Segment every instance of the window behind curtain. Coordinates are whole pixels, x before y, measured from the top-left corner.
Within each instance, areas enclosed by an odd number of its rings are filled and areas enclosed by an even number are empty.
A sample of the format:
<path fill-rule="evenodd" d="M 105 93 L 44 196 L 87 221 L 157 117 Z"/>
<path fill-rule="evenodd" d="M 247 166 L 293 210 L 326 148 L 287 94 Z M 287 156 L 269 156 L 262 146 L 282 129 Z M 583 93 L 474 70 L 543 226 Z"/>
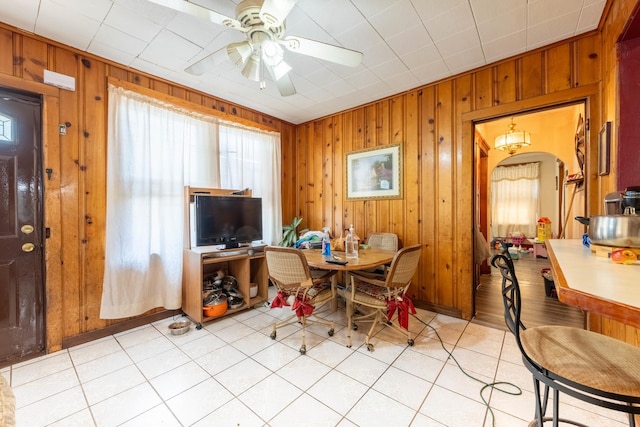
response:
<path fill-rule="evenodd" d="M 516 232 L 520 232 L 529 237 L 535 237 L 536 231 L 538 214 L 540 210 L 539 189 L 539 161 L 525 164 L 512 166 L 498 166 L 493 170 L 491 180 L 491 229 L 492 237 L 507 237 Z"/>
<path fill-rule="evenodd" d="M 243 129 L 242 138 L 232 143 L 225 143 L 225 151 L 240 150 L 248 152 L 262 159 L 260 164 L 265 171 L 252 180 L 238 174 L 248 174 L 255 169 L 250 156 L 244 156 L 233 168 L 225 158 L 225 180 L 220 182 L 219 121 L 214 118 L 179 109 L 151 98 L 109 85 L 109 96 L 107 179 L 107 203 L 105 269 L 100 317 L 109 319 L 136 316 L 157 307 L 175 309 L 181 306 L 182 265 L 184 210 L 183 186 L 235 188 L 251 187 L 256 197 L 272 196 L 266 205 L 278 213 L 262 215 L 280 218 L 279 177 L 279 135 L 271 132 L 265 140 L 262 131 Z M 223 135 L 231 135 L 233 131 L 224 131 Z M 278 229 L 272 225 L 271 233 Z M 278 181 L 271 179 L 277 175 Z"/>

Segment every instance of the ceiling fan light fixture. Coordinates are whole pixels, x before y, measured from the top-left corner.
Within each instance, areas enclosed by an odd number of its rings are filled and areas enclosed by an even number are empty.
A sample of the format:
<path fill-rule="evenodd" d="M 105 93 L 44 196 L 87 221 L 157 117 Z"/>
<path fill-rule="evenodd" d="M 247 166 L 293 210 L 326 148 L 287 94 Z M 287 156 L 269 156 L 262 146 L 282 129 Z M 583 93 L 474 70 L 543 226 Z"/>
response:
<path fill-rule="evenodd" d="M 252 52 L 252 48 L 250 43 L 246 42 L 240 42 L 232 43 L 227 46 L 227 53 L 229 57 L 233 62 L 236 66 L 240 66 L 246 62 Z"/>
<path fill-rule="evenodd" d="M 494 145 L 495 149 L 503 151 L 507 151 L 511 156 L 518 150 L 528 146 L 531 144 L 531 140 L 530 133 L 525 131 L 515 131 L 515 124 L 512 117 L 511 122 L 508 126 L 509 128 L 506 133 L 502 134 L 495 138 Z"/>
<path fill-rule="evenodd" d="M 272 66 L 278 65 L 283 61 L 284 57 L 284 53 L 282 47 L 277 43 L 270 40 L 262 42 L 261 49 L 263 59 L 267 65 Z"/>
<path fill-rule="evenodd" d="M 260 58 L 255 54 L 251 54 L 246 64 L 242 70 L 242 75 L 250 80 L 258 82 L 262 80 L 261 76 L 260 63 Z"/>

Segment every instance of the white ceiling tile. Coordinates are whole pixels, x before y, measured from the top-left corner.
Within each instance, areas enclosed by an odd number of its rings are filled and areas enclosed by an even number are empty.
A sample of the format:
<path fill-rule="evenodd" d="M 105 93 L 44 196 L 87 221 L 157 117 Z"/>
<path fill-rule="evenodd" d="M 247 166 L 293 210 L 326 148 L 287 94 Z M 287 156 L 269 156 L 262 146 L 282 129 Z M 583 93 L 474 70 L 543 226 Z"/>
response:
<path fill-rule="evenodd" d="M 478 24 L 491 20 L 495 20 L 500 17 L 512 15 L 514 11 L 523 11 L 518 13 L 518 14 L 522 13 L 525 18 L 521 25 L 526 26 L 527 0 L 471 0 L 471 5 L 474 16 Z"/>
<path fill-rule="evenodd" d="M 49 0 L 52 2 L 64 8 L 71 10 L 80 15 L 85 16 L 94 20 L 102 22 L 106 16 L 113 3 L 111 0 Z"/>
<path fill-rule="evenodd" d="M 110 26 L 144 41 L 149 42 L 160 32 L 162 26 L 146 18 L 135 13 L 135 9 L 131 9 L 114 4 L 104 22 Z"/>
<path fill-rule="evenodd" d="M 386 43 L 382 42 L 363 50 L 364 57 L 362 63 L 362 64 L 369 68 L 371 68 L 381 63 L 387 62 L 397 57 L 391 49 Z"/>
<path fill-rule="evenodd" d="M 426 46 L 433 46 L 433 43 L 428 33 L 421 23 L 413 27 L 398 31 L 395 36 L 387 37 L 385 40 L 390 47 L 392 48 L 396 55 L 403 56 L 410 52 Z"/>
<path fill-rule="evenodd" d="M 419 81 L 411 71 L 407 70 L 406 71 L 395 75 L 390 76 L 384 79 L 385 83 L 391 87 L 392 92 L 397 93 L 405 91 L 416 87 L 419 85 Z"/>
<path fill-rule="evenodd" d="M 116 50 L 130 55 L 137 56 L 144 50 L 147 45 L 144 41 L 138 39 L 130 35 L 106 25 L 101 25 L 89 47 L 89 51 L 94 51 L 94 50 L 98 44 L 106 47 L 110 47 Z"/>
<path fill-rule="evenodd" d="M 577 30 L 576 34 L 595 28 L 599 23 L 604 7 L 606 3 L 606 0 L 601 0 L 585 6 L 582 10 L 576 30 Z"/>
<path fill-rule="evenodd" d="M 383 42 L 383 40 L 379 34 L 375 30 L 368 21 L 363 21 L 358 24 L 335 36 L 342 46 L 358 51 L 362 51 L 376 44 Z"/>
<path fill-rule="evenodd" d="M 375 15 L 381 11 L 396 6 L 399 2 L 404 2 L 407 0 L 351 0 L 358 10 L 367 18 Z"/>
<path fill-rule="evenodd" d="M 145 0 L 113 0 L 114 5 L 116 5 L 120 8 L 124 8 L 134 15 L 150 21 L 162 26 L 167 25 L 176 14 L 177 12 L 173 10 Z"/>
<path fill-rule="evenodd" d="M 412 69 L 412 72 L 416 77 L 421 84 L 427 84 L 439 80 L 448 76 L 451 74 L 448 67 L 442 58 L 438 60 L 416 67 Z"/>
<path fill-rule="evenodd" d="M 478 23 L 478 32 L 483 43 L 485 43 L 525 30 L 527 25 L 527 11 L 526 7 L 518 7 L 520 8 L 511 9 L 505 12 L 497 14 L 490 18 Z"/>
<path fill-rule="evenodd" d="M 386 79 L 404 72 L 409 71 L 407 67 L 399 59 L 395 58 L 387 62 L 380 64 L 370 68 L 371 71 L 383 81 Z"/>
<path fill-rule="evenodd" d="M 579 12 L 583 4 L 583 0 L 564 0 L 560 1 L 556 0 L 537 0 L 533 1 L 530 1 L 528 7 L 528 25 L 533 26 L 550 20 L 554 20 L 560 16 L 569 14 L 574 15 Z M 575 25 L 571 27 L 575 29 Z"/>
<path fill-rule="evenodd" d="M 201 47 L 205 47 L 221 33 L 224 32 L 231 32 L 218 25 L 201 19 L 184 14 L 178 13 L 166 26 L 166 28 L 186 39 Z M 241 39 L 243 37 L 239 34 Z"/>
<path fill-rule="evenodd" d="M 324 86 L 328 92 L 329 92 L 334 96 L 339 96 L 349 94 L 353 94 L 356 90 L 356 88 L 344 80 L 340 79 L 335 79 L 335 80 L 325 85 Z"/>
<path fill-rule="evenodd" d="M 387 8 L 368 18 L 372 25 L 383 38 L 387 38 L 392 37 L 399 32 L 411 27 L 416 27 L 422 23 L 413 6 L 408 0 L 403 0 Z"/>
<path fill-rule="evenodd" d="M 470 28 L 468 29 L 454 34 L 434 42 L 443 57 L 448 57 L 458 53 L 468 51 L 471 49 L 476 49 L 480 50 L 481 47 L 476 28 Z"/>
<path fill-rule="evenodd" d="M 202 49 L 190 42 L 167 30 L 162 30 L 158 35 L 139 56 L 141 59 L 154 64 L 161 64 L 166 68 L 177 71 L 181 71 L 185 68 L 185 64 L 196 54 Z"/>
<path fill-rule="evenodd" d="M 318 41 L 334 44 L 336 43 L 336 39 L 322 27 L 320 25 L 313 17 L 311 17 L 299 9 L 294 8 L 286 19 L 286 23 L 285 36 L 289 35 L 293 35 L 311 39 Z"/>
<path fill-rule="evenodd" d="M 414 0 L 413 3 L 434 42 L 451 36 L 451 34 L 467 30 L 471 28 L 475 28 L 475 23 L 471 9 L 468 0 L 452 0 L 445 2 L 432 0 L 424 1 Z"/>
<path fill-rule="evenodd" d="M 374 74 L 371 70 L 366 69 L 357 73 L 345 78 L 345 80 L 358 89 L 362 90 L 361 89 L 381 83 L 380 78 Z"/>
<path fill-rule="evenodd" d="M 527 34 L 525 29 L 522 29 L 521 31 L 499 39 L 495 39 L 489 42 L 483 44 L 483 49 L 486 61 L 489 63 L 497 61 L 504 58 L 506 56 L 512 56 L 526 51 L 527 41 Z"/>
<path fill-rule="evenodd" d="M 527 49 L 533 49 L 551 43 L 553 39 L 558 41 L 559 37 L 566 38 L 573 36 L 577 27 L 577 21 L 579 17 L 579 12 L 576 12 L 571 15 L 563 15 L 552 20 L 548 20 L 539 24 L 530 26 L 527 33 Z"/>
<path fill-rule="evenodd" d="M 478 48 L 473 48 L 468 50 L 457 53 L 453 55 L 444 57 L 444 60 L 452 74 L 457 74 L 465 70 L 476 68 L 486 64 L 482 50 Z"/>
<path fill-rule="evenodd" d="M 441 55 L 437 48 L 434 44 L 430 44 L 419 48 L 406 54 L 401 56 L 402 61 L 411 69 L 420 67 L 421 65 L 425 64 L 441 59 Z"/>
<path fill-rule="evenodd" d="M 79 14 L 74 11 L 63 7 L 49 0 L 43 0 L 40 8 L 36 26 L 36 32 L 44 36 L 76 48 L 83 50 L 87 49 L 93 37 L 100 27 L 100 22 Z M 65 25 L 59 25 L 64 21 Z"/>
<path fill-rule="evenodd" d="M 88 52 L 101 57 L 107 57 L 112 58 L 112 60 L 118 63 L 122 64 L 126 66 L 130 66 L 136 58 L 138 56 L 127 52 L 126 52 L 115 47 L 98 42 L 94 40 L 91 43 L 89 47 Z"/>
<path fill-rule="evenodd" d="M 38 11 L 40 0 L 21 0 L 20 7 L 16 7 L 16 0 L 0 0 L 0 21 L 1 21 L 30 32 L 35 32 L 36 20 L 38 15 Z"/>
<path fill-rule="evenodd" d="M 343 0 L 325 0 L 321 1 L 313 0 L 298 0 L 297 5 L 308 17 L 319 25 L 324 31 L 330 35 L 334 35 L 342 33 L 356 24 L 362 21 L 362 15 L 358 9 L 349 1 Z M 296 23 L 296 15 L 293 15 L 287 22 Z"/>

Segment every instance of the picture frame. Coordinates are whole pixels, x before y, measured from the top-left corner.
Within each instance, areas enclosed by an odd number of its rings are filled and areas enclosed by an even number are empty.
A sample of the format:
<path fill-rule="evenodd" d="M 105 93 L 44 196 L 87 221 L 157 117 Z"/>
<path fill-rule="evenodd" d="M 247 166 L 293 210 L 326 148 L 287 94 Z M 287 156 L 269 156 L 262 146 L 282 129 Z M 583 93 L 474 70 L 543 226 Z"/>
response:
<path fill-rule="evenodd" d="M 598 174 L 601 176 L 609 174 L 610 170 L 610 150 L 611 128 L 611 122 L 606 122 L 602 128 L 599 133 L 598 148 Z"/>
<path fill-rule="evenodd" d="M 401 144 L 394 144 L 381 147 L 370 148 L 351 152 L 346 154 L 345 177 L 345 192 L 347 200 L 370 199 L 402 199 L 402 176 L 401 169 L 402 165 Z"/>

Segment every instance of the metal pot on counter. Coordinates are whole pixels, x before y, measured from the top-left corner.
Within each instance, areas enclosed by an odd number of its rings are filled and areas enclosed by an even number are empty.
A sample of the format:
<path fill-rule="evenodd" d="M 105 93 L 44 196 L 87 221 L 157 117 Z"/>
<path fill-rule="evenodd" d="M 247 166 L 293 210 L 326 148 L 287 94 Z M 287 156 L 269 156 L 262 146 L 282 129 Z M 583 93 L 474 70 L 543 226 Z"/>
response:
<path fill-rule="evenodd" d="M 640 248 L 640 215 L 628 213 L 630 214 L 623 214 L 596 216 L 587 218 L 583 217 L 575 217 L 579 222 L 589 227 L 588 234 L 592 244 L 599 245 L 619 247 Z"/>

